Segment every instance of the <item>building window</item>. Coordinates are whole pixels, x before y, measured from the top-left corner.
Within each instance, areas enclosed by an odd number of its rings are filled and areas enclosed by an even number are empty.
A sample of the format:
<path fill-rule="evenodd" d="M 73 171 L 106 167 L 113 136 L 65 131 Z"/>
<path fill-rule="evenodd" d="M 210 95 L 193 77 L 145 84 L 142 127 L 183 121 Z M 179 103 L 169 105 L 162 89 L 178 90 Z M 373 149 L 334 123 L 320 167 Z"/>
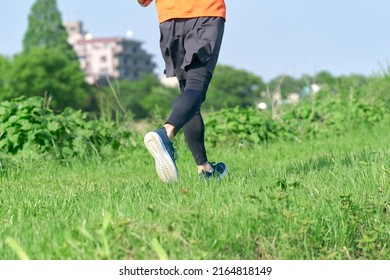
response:
<path fill-rule="evenodd" d="M 78 46 L 80 51 L 82 52 L 86 52 L 87 51 L 87 47 L 84 45 L 80 45 Z"/>
<path fill-rule="evenodd" d="M 120 77 L 127 77 L 128 75 L 128 71 L 124 68 L 120 68 Z"/>
<path fill-rule="evenodd" d="M 86 57 L 84 56 L 79 56 L 78 59 L 80 64 L 81 64 L 85 63 L 86 59 Z"/>
<path fill-rule="evenodd" d="M 105 56 L 101 56 L 100 59 L 101 62 L 103 63 L 107 62 L 107 57 Z"/>
<path fill-rule="evenodd" d="M 106 76 L 108 73 L 108 69 L 106 68 L 101 68 L 99 72 L 99 75 L 102 77 Z"/>

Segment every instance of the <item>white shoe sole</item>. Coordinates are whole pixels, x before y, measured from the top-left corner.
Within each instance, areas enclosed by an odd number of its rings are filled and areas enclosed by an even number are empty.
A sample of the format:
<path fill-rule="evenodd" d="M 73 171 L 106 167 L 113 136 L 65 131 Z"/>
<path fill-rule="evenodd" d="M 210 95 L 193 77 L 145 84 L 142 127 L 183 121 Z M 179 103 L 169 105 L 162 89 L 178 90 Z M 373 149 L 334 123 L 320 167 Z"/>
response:
<path fill-rule="evenodd" d="M 160 179 L 164 182 L 174 182 L 178 181 L 178 172 L 176 166 L 165 147 L 159 135 L 155 132 L 150 132 L 145 135 L 144 139 L 144 143 L 146 147 L 149 152 L 153 157 L 155 161 L 155 165 L 156 171 Z"/>

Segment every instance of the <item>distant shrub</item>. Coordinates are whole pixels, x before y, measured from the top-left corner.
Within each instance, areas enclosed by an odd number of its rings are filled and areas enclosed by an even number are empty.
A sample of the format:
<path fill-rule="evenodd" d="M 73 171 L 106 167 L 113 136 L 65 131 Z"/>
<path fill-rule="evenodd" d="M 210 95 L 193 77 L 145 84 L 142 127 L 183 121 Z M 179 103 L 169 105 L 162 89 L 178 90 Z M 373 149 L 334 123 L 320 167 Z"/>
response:
<path fill-rule="evenodd" d="M 369 83 L 362 88 L 365 94 L 364 97 L 367 100 L 371 102 L 375 102 L 379 100 L 382 101 L 385 108 L 390 111 L 390 93 L 389 95 L 390 89 L 390 68 L 388 72 L 388 73 L 382 76 L 378 76 L 374 77 L 371 78 Z"/>
<path fill-rule="evenodd" d="M 225 109 L 211 114 L 204 119 L 207 127 L 206 139 L 211 145 L 222 144 L 220 143 L 246 145 L 283 140 L 297 140 L 305 138 L 322 137 L 327 137 L 341 134 L 347 131 L 362 125 L 371 125 L 381 121 L 387 113 L 382 103 L 373 104 L 360 100 L 344 98 L 340 98 L 336 95 L 321 98 L 313 104 L 310 100 L 303 101 L 296 105 L 286 105 L 281 108 L 277 119 L 273 119 L 270 112 L 266 111 L 259 111 L 253 108 L 246 109 L 242 109 L 238 107 Z"/>
<path fill-rule="evenodd" d="M 259 112 L 254 109 L 242 109 L 238 107 L 233 108 L 227 108 L 211 114 L 205 118 L 205 123 L 207 131 L 206 136 L 206 140 L 214 146 L 221 143 L 234 144 L 238 143 L 243 145 L 250 144 L 257 144 L 261 142 L 267 142 L 276 139 L 291 139 L 295 137 L 294 132 L 289 130 L 287 126 L 280 122 L 274 121 L 267 112 Z"/>

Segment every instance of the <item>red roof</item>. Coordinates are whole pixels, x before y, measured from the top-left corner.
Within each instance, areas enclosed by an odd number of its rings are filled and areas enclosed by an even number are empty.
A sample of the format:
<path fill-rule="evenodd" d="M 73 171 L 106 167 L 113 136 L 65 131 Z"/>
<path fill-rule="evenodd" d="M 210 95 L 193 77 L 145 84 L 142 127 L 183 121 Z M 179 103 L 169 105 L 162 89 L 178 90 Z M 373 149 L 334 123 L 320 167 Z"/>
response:
<path fill-rule="evenodd" d="M 117 42 L 121 39 L 117 37 L 105 37 L 107 38 L 103 38 L 87 39 L 82 39 L 77 41 L 77 43 L 81 44 L 96 43 L 104 43 Z"/>

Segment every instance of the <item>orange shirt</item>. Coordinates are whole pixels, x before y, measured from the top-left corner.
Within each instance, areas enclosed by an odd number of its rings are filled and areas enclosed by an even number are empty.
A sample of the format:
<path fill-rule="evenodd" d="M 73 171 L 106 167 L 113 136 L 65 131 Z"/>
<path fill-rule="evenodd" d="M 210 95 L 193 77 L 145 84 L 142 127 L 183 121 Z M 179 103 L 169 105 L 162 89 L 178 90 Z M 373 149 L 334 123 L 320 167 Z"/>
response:
<path fill-rule="evenodd" d="M 223 17 L 226 21 L 226 8 L 224 0 L 156 0 L 156 5 L 158 17 L 160 23 L 174 18 L 183 18 L 206 17 Z"/>

